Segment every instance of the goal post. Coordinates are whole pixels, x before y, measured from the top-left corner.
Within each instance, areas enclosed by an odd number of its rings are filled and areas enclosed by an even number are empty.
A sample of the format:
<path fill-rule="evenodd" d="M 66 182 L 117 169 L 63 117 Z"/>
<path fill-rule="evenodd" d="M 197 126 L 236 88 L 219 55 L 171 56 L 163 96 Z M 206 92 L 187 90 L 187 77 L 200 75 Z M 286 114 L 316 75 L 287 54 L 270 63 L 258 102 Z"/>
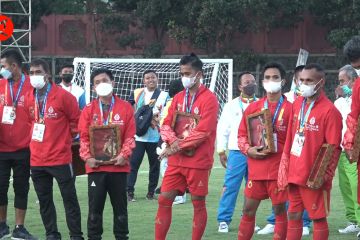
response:
<path fill-rule="evenodd" d="M 179 63 L 180 59 L 134 59 L 112 58 L 75 58 L 73 63 L 75 68 L 74 77 L 74 83 L 84 88 L 86 92 L 86 103 L 90 102 L 95 96 L 90 78 L 91 73 L 94 69 L 105 68 L 112 71 L 115 82 L 114 91 L 116 95 L 125 100 L 127 100 L 134 89 L 143 87 L 143 72 L 150 69 L 156 71 L 159 81 L 158 86 L 163 90 L 168 91 L 169 84 L 171 80 L 180 79 L 179 68 Z M 220 104 L 220 111 L 225 103 L 233 99 L 233 59 L 201 59 L 203 63 L 203 71 L 204 75 L 203 84 L 216 94 Z"/>

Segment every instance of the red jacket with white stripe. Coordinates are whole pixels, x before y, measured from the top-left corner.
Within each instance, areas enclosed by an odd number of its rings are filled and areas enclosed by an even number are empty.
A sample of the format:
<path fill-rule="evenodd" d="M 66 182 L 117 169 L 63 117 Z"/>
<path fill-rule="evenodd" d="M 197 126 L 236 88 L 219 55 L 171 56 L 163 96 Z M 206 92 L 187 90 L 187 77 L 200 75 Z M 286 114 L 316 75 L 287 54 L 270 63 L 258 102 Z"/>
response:
<path fill-rule="evenodd" d="M 218 101 L 215 95 L 208 89 L 204 85 L 200 85 L 194 102 L 191 111 L 192 114 L 196 114 L 200 116 L 200 119 L 196 127 L 191 131 L 189 135 L 182 139 L 178 139 L 171 126 L 174 118 L 176 111 L 185 111 L 184 101 L 186 93 L 186 89 L 175 95 L 162 126 L 160 133 L 163 141 L 170 145 L 177 140 L 179 140 L 179 146 L 181 150 L 195 149 L 195 154 L 190 157 L 180 152 L 168 157 L 168 165 L 200 169 L 211 169 L 214 159 L 213 159 L 215 144 L 218 109 Z M 191 97 L 189 93 L 188 101 L 189 105 L 191 101 Z"/>
<path fill-rule="evenodd" d="M 291 154 L 291 149 L 295 135 L 298 130 L 299 124 L 299 117 L 304 97 L 298 97 L 293 104 L 293 116 L 289 122 L 288 132 L 279 170 L 278 183 L 280 189 L 284 189 L 288 183 L 291 183 L 306 187 L 306 183 L 321 147 L 325 143 L 334 145 L 335 147 L 332 157 L 328 166 L 324 177 L 325 183 L 324 187 L 328 189 L 331 188 L 331 182 L 335 173 L 341 151 L 340 145 L 342 136 L 342 118 L 340 113 L 329 99 L 328 99 L 322 91 L 319 97 L 315 102 L 306 123 L 304 132 L 305 140 L 303 148 L 299 157 Z M 309 107 L 310 103 L 306 103 L 304 113 L 305 115 Z"/>
<path fill-rule="evenodd" d="M 121 144 L 119 154 L 127 160 L 127 164 L 123 166 L 107 165 L 100 166 L 97 168 L 91 168 L 86 164 L 86 173 L 97 172 L 130 172 L 129 159 L 135 146 L 135 142 L 134 138 L 136 130 L 133 107 L 127 102 L 122 100 L 114 95 L 115 101 L 112 111 L 112 119 L 109 119 L 109 123 L 118 127 L 120 131 L 121 139 Z M 99 106 L 99 99 L 95 99 L 85 107 L 82 111 L 78 126 L 80 134 L 80 155 L 83 160 L 86 160 L 93 157 L 90 152 L 90 146 L 89 127 L 96 125 L 102 126 L 101 114 Z M 104 119 L 108 119 L 109 112 L 104 112 Z"/>
<path fill-rule="evenodd" d="M 277 136 L 277 153 L 270 153 L 266 158 L 262 159 L 254 159 L 248 156 L 248 174 L 249 180 L 276 180 L 278 176 L 278 170 L 280 162 L 281 156 L 284 146 L 286 138 L 286 134 L 288 129 L 288 123 L 291 117 L 292 104 L 284 97 L 282 105 L 275 120 L 275 128 Z M 244 112 L 243 117 L 240 124 L 238 132 L 238 142 L 240 151 L 247 155 L 248 150 L 251 146 L 248 138 L 247 125 L 247 117 L 251 114 L 259 112 L 264 109 L 264 103 L 267 98 L 268 97 L 264 97 L 259 100 L 250 104 Z M 276 102 L 274 103 L 268 102 L 268 106 L 271 113 L 271 119 L 272 119 L 276 110 L 278 103 Z"/>
<path fill-rule="evenodd" d="M 22 89 L 19 96 L 18 103 L 16 109 L 16 118 L 13 125 L 1 123 L 1 118 L 2 120 L 4 106 L 12 106 L 13 103 L 11 98 L 10 89 L 10 85 L 7 79 L 0 79 L 0 135 L 1 133 L 0 142 L 0 152 L 14 152 L 22 149 L 29 148 L 30 141 L 31 137 L 30 130 L 31 132 L 31 124 L 29 121 L 27 112 L 24 106 L 26 93 L 33 90 L 33 89 L 30 83 L 29 76 L 25 74 L 25 81 Z M 15 98 L 20 85 L 20 81 L 13 85 L 13 93 Z"/>
<path fill-rule="evenodd" d="M 45 128 L 44 136 L 42 142 L 31 140 L 30 144 L 31 158 L 31 166 L 55 166 L 68 164 L 72 162 L 72 154 L 71 150 L 72 140 L 77 133 L 77 127 L 80 111 L 76 99 L 72 94 L 52 83 L 52 86 L 47 99 L 45 111 L 45 120 L 44 118 Z M 33 128 L 35 121 L 38 117 L 35 114 L 35 91 L 32 91 L 27 94 L 25 106 L 28 112 Z"/>

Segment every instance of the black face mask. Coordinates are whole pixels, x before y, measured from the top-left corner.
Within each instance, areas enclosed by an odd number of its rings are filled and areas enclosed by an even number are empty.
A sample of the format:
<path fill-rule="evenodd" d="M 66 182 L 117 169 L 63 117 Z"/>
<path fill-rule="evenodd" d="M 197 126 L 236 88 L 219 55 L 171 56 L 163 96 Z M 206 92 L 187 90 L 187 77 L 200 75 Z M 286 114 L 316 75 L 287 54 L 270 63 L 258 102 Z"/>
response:
<path fill-rule="evenodd" d="M 70 83 L 71 82 L 73 78 L 73 74 L 64 74 L 63 73 L 62 78 L 66 83 Z"/>
<path fill-rule="evenodd" d="M 252 83 L 253 84 L 249 84 L 243 87 L 243 93 L 247 95 L 248 96 L 253 96 L 255 92 L 256 88 L 256 84 Z"/>

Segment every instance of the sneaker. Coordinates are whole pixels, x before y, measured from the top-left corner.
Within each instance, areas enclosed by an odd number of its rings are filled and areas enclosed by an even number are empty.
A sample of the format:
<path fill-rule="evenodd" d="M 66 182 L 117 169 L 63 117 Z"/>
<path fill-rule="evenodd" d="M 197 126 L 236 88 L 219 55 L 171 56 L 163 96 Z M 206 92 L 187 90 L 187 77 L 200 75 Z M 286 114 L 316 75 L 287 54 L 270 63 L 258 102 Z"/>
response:
<path fill-rule="evenodd" d="M 186 193 L 182 196 L 176 196 L 175 201 L 174 199 L 173 205 L 184 204 L 186 201 Z"/>
<path fill-rule="evenodd" d="M 5 223 L 1 223 L 0 226 L 0 239 L 4 239 L 10 237 L 11 235 L 9 230 L 9 226 Z"/>
<path fill-rule="evenodd" d="M 345 229 L 341 229 L 337 230 L 340 232 L 338 233 L 345 234 L 350 233 L 359 232 L 360 230 L 359 226 L 354 223 L 349 222 L 347 226 L 348 227 L 343 228 Z"/>
<path fill-rule="evenodd" d="M 149 200 L 156 200 L 154 193 L 155 192 L 148 192 L 146 196 L 146 199 Z"/>
<path fill-rule="evenodd" d="M 308 236 L 310 233 L 310 228 L 308 227 L 303 227 L 302 236 Z"/>
<path fill-rule="evenodd" d="M 259 226 L 255 224 L 254 231 L 255 232 L 259 231 L 260 229 L 260 227 Z"/>
<path fill-rule="evenodd" d="M 26 228 L 22 225 L 16 225 L 15 229 L 12 232 L 11 239 L 14 240 L 36 240 L 39 239 L 35 237 L 28 232 Z"/>
<path fill-rule="evenodd" d="M 258 231 L 257 234 L 264 235 L 275 233 L 274 232 L 275 225 L 271 224 L 267 224 L 264 228 Z"/>
<path fill-rule="evenodd" d="M 360 240 L 360 232 L 358 232 L 357 235 L 358 240 Z"/>
<path fill-rule="evenodd" d="M 135 195 L 134 197 L 134 192 L 128 192 L 128 196 L 127 199 L 128 197 L 128 202 L 136 202 Z"/>
<path fill-rule="evenodd" d="M 223 233 L 228 233 L 229 229 L 229 227 L 227 223 L 225 222 L 221 222 L 219 223 L 218 232 Z"/>

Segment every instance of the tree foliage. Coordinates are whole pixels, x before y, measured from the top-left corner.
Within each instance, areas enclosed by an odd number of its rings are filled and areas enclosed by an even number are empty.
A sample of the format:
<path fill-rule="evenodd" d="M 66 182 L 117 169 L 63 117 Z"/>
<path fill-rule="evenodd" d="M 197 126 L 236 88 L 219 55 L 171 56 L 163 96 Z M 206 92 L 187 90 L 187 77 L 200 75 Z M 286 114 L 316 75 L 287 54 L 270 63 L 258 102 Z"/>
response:
<path fill-rule="evenodd" d="M 309 12 L 315 17 L 318 23 L 329 28 L 328 40 L 335 46 L 341 48 L 349 37 L 356 34 L 360 34 L 360 1 L 356 0 L 302 0 L 199 0 L 193 1 L 173 0 L 42 0 L 33 0 L 33 23 L 37 23 L 41 16 L 52 14 L 83 14 L 88 13 L 97 14 L 97 21 L 101 21 L 102 30 L 114 35 L 120 47 L 142 48 L 146 57 L 160 56 L 164 48 L 163 44 L 164 36 L 167 34 L 178 42 L 189 41 L 193 46 L 204 50 L 210 55 L 222 56 L 236 54 L 234 50 L 234 38 L 236 33 L 256 32 L 281 27 L 292 27 L 303 20 L 303 14 Z M 132 27 L 142 29 L 142 35 L 130 32 Z M 155 41 L 146 41 L 148 33 L 155 35 Z"/>

